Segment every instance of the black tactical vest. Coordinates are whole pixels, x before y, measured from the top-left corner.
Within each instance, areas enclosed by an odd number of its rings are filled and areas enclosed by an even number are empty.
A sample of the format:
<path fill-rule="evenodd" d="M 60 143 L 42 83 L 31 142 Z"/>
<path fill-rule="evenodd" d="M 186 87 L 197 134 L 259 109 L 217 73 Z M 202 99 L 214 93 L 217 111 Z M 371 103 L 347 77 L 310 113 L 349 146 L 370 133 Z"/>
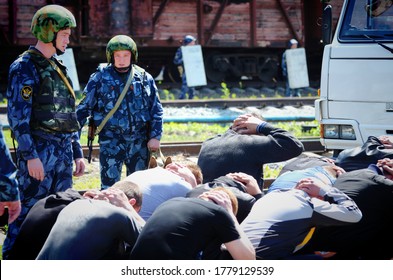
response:
<path fill-rule="evenodd" d="M 35 65 L 39 75 L 41 84 L 39 92 L 33 94 L 33 104 L 31 120 L 30 124 L 33 129 L 40 129 L 49 132 L 71 133 L 79 130 L 80 127 L 76 115 L 76 111 L 75 100 L 60 76 L 53 68 L 48 60 L 44 57 L 37 53 L 29 52 L 28 54 Z M 66 74 L 65 68 L 66 67 L 56 61 L 57 66 Z M 67 74 L 67 79 L 70 80 Z"/>

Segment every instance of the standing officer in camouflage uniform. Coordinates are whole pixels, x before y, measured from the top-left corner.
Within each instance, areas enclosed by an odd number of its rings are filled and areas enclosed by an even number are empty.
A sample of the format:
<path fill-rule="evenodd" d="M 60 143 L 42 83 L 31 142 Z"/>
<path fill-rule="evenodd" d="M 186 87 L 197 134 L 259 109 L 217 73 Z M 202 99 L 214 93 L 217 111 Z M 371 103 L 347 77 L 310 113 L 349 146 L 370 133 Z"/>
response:
<path fill-rule="evenodd" d="M 36 201 L 58 191 L 64 191 L 72 186 L 72 176 L 82 176 L 85 166 L 78 134 L 79 126 L 76 116 L 75 95 L 70 84 L 71 80 L 66 73 L 66 67 L 54 57 L 55 54 L 59 55 L 64 53 L 69 41 L 71 29 L 76 27 L 76 21 L 71 12 L 59 5 L 47 5 L 37 11 L 32 20 L 31 31 L 38 40 L 36 45 L 32 46 L 10 65 L 7 93 L 8 105 L 8 117 L 9 123 L 18 144 L 17 154 L 18 162 L 18 170 L 17 177 L 19 184 L 22 207 L 21 213 L 17 220 L 9 225 L 3 248 L 3 258 L 6 259 L 17 235 L 21 224 L 30 209 Z M 73 174 L 73 158 L 76 166 Z"/>
<path fill-rule="evenodd" d="M 124 35 L 117 35 L 108 42 L 106 50 L 108 65 L 99 69 L 92 74 L 84 90 L 85 97 L 78 106 L 77 110 L 78 120 L 82 127 L 86 122 L 87 117 L 92 116 L 94 120 L 95 125 L 99 127 L 103 120 L 114 107 L 125 86 L 128 79 L 133 79 L 125 95 L 116 111 L 108 120 L 99 132 L 101 183 L 101 188 L 106 189 L 121 179 L 122 165 L 126 166 L 128 175 L 138 170 L 147 169 L 149 151 L 155 151 L 159 150 L 163 123 L 163 110 L 160 102 L 156 85 L 152 76 L 143 69 L 134 64 L 138 57 L 137 47 L 133 39 Z"/>
<path fill-rule="evenodd" d="M 182 51 L 181 47 L 179 47 L 176 52 L 173 61 L 174 65 L 178 65 L 179 72 L 182 78 L 182 84 L 181 93 L 179 97 L 179 99 L 185 99 L 186 97 L 186 93 L 188 93 L 188 97 L 189 99 L 193 99 L 195 91 L 194 87 L 188 87 L 187 82 L 186 75 L 183 62 L 183 58 Z M 195 45 L 196 41 L 196 38 L 190 35 L 186 35 L 183 40 L 182 42 L 184 47 L 185 46 L 190 46 Z"/>

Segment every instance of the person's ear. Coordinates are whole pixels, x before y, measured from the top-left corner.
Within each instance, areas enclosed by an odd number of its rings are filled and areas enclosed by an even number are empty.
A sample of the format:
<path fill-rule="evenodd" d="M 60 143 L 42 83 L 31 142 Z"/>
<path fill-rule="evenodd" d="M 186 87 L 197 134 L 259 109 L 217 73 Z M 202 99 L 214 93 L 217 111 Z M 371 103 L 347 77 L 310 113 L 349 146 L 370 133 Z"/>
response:
<path fill-rule="evenodd" d="M 141 206 L 137 206 L 136 204 L 136 200 L 135 198 L 131 198 L 130 200 L 129 198 L 129 202 L 132 207 L 133 207 L 136 212 L 139 212 L 141 208 Z"/>

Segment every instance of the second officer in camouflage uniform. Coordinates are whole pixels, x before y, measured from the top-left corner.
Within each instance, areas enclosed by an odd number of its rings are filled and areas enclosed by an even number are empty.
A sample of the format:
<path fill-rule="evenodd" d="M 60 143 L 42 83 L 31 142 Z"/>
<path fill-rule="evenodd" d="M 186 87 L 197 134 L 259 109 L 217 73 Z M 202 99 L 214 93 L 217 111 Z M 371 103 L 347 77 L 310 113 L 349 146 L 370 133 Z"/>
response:
<path fill-rule="evenodd" d="M 127 167 L 127 176 L 137 170 L 147 169 L 149 151 L 155 151 L 159 150 L 163 123 L 163 109 L 159 99 L 157 88 L 153 77 L 143 69 L 134 64 L 138 57 L 137 46 L 131 38 L 125 35 L 117 35 L 108 42 L 106 50 L 108 65 L 99 69 L 92 74 L 84 90 L 85 97 L 77 107 L 77 114 L 81 127 L 85 124 L 88 117 L 92 116 L 96 126 L 100 126 L 103 120 L 115 105 L 125 86 L 130 74 L 133 73 L 132 81 L 121 104 L 99 132 L 101 183 L 101 188 L 106 189 L 120 180 L 123 163 Z"/>
<path fill-rule="evenodd" d="M 53 56 L 63 54 L 68 44 L 71 33 L 71 28 L 76 28 L 76 21 L 71 12 L 59 5 L 48 5 L 38 10 L 32 20 L 31 31 L 38 40 L 36 45 L 31 47 L 24 53 L 10 66 L 7 92 L 8 105 L 7 109 L 9 123 L 18 145 L 17 153 L 18 163 L 17 179 L 19 182 L 20 196 L 22 207 L 21 213 L 16 221 L 10 224 L 3 247 L 3 258 L 7 259 L 9 251 L 12 247 L 21 225 L 31 207 L 40 199 L 59 191 L 64 191 L 72 186 L 72 175 L 79 176 L 83 174 L 85 166 L 78 135 L 79 126 L 76 116 L 75 96 L 72 88 L 68 86 L 71 82 L 66 73 L 66 68 Z M 73 175 L 73 158 L 75 162 L 75 171 Z M 56 71 L 57 67 L 61 70 L 62 74 Z"/>

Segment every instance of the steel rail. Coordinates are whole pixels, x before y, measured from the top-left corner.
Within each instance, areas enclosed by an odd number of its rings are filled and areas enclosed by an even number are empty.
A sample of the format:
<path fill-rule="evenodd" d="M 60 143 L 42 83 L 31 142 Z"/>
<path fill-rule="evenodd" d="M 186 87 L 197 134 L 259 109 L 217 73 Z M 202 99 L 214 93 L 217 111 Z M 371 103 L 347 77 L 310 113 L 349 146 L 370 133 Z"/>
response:
<path fill-rule="evenodd" d="M 280 98 L 244 98 L 222 99 L 204 99 L 182 100 L 162 100 L 161 102 L 164 108 L 167 107 L 197 107 L 224 108 L 235 107 L 239 108 L 252 107 L 256 107 L 263 108 L 269 106 L 280 108 L 284 106 L 290 106 L 299 107 L 307 105 L 309 106 L 313 106 L 316 99 L 316 97 L 301 97 L 297 98 L 285 97 Z M 0 105 L 0 114 L 7 114 L 7 105 Z"/>
<path fill-rule="evenodd" d="M 202 142 L 169 142 L 167 143 L 161 143 L 161 150 L 165 156 L 182 154 L 188 156 L 197 156 L 201 148 Z M 305 139 L 300 139 L 304 146 L 305 152 L 309 152 L 318 154 L 322 154 L 326 152 L 326 149 L 321 144 L 318 138 L 303 138 Z M 92 157 L 98 158 L 99 154 L 99 146 L 94 144 L 92 152 Z M 85 146 L 83 146 L 83 153 L 86 158 L 88 153 L 88 148 Z"/>

